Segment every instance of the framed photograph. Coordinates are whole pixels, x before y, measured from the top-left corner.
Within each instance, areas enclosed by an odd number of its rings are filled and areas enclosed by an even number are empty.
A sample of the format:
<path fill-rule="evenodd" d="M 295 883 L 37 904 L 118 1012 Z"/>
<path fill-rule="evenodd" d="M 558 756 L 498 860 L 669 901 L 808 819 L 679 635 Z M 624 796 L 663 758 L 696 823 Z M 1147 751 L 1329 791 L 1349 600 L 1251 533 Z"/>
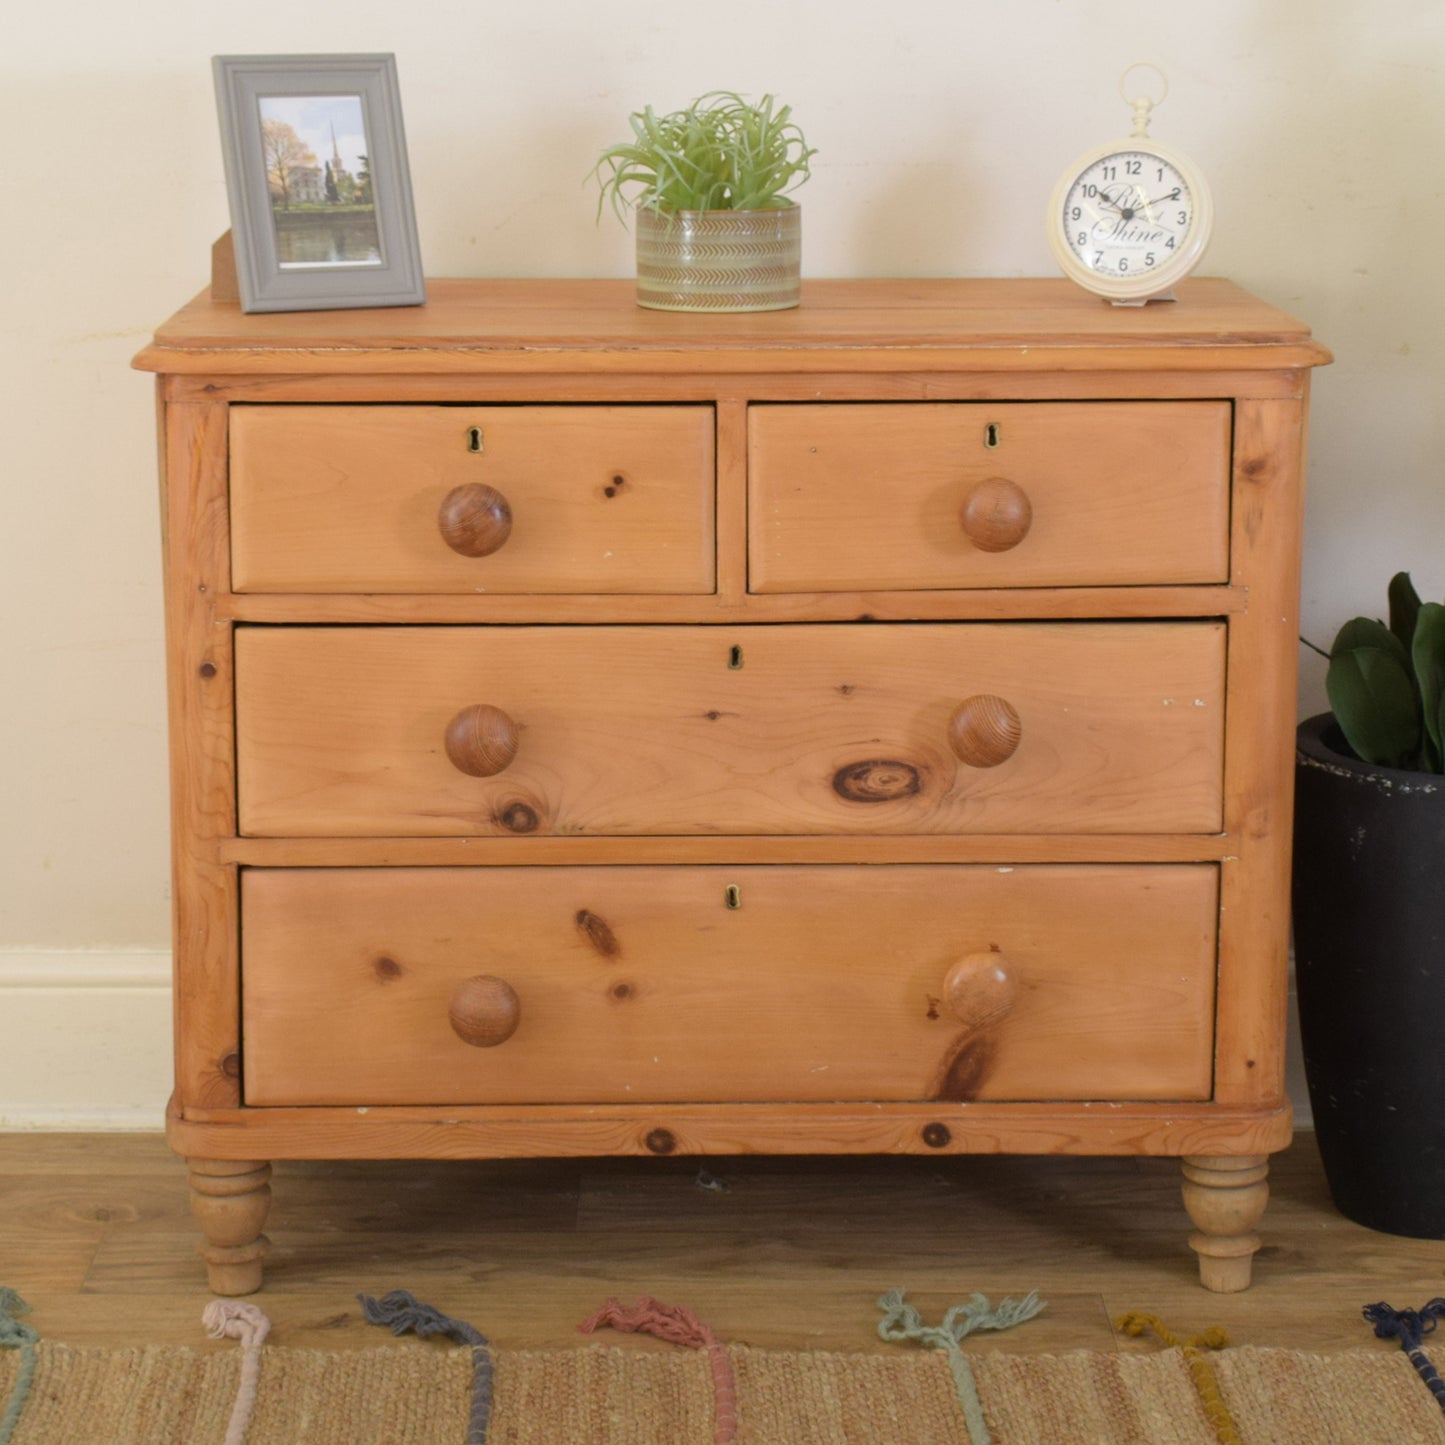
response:
<path fill-rule="evenodd" d="M 213 59 L 241 307 L 248 312 L 415 305 L 425 299 L 394 55 L 354 55 L 218 56 Z"/>

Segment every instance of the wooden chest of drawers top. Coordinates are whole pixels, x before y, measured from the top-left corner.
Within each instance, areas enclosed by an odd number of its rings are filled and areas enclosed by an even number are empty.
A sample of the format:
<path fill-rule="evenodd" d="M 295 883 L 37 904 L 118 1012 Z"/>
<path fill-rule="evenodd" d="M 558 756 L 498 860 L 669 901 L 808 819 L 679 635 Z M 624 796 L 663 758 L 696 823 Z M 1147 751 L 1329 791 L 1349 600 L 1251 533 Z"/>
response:
<path fill-rule="evenodd" d="M 135 359 L 141 369 L 193 377 L 331 376 L 580 375 L 759 373 L 872 374 L 924 371 L 1056 372 L 1169 368 L 1203 371 L 1278 370 L 1321 365 L 1330 357 L 1302 323 L 1220 278 L 1193 278 L 1179 285 L 1177 303 L 1127 309 L 1108 306 L 1061 279 L 812 280 L 803 282 L 802 305 L 794 311 L 747 315 L 687 315 L 644 310 L 635 306 L 633 282 L 621 280 L 429 280 L 425 306 L 346 312 L 242 314 L 233 303 L 213 303 L 205 292 L 157 331 L 154 343 Z M 332 399 L 341 399 L 345 385 L 332 387 Z"/>

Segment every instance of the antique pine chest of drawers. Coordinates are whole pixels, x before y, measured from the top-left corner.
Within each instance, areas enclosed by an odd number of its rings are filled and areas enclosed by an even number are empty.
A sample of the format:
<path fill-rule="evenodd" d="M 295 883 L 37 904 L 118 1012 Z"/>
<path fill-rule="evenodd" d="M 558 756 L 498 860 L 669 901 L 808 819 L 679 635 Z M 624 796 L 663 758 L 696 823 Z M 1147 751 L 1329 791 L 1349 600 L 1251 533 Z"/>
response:
<path fill-rule="evenodd" d="M 1180 1156 L 1204 1284 L 1227 1291 L 1247 1285 L 1270 1155 L 1291 1136 L 1282 1069 L 1300 501 L 1308 371 L 1329 357 L 1300 324 L 1220 280 L 1187 281 L 1174 304 L 1115 310 L 1058 281 L 815 281 L 795 312 L 691 318 L 636 309 L 629 282 L 438 281 L 422 309 L 247 316 L 203 296 L 165 326 L 136 364 L 160 374 L 172 732 L 177 1036 L 170 1141 L 186 1158 L 213 1289 L 238 1294 L 260 1286 L 271 1159 L 983 1151 Z"/>

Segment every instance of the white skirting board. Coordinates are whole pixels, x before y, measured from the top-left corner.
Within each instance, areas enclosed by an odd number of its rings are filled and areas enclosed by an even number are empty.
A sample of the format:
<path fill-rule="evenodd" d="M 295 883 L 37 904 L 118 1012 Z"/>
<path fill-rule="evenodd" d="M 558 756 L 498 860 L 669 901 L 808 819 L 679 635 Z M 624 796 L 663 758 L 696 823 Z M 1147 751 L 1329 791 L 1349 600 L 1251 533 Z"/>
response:
<path fill-rule="evenodd" d="M 169 951 L 0 950 L 0 1130 L 160 1130 L 172 1085 L 171 961 Z"/>
<path fill-rule="evenodd" d="M 136 951 L 118 952 L 55 950 L 0 953 L 0 1130 L 118 1130 L 161 1129 L 172 1082 L 170 955 L 165 952 Z M 1291 990 L 1288 1086 L 1300 1127 L 1312 1122 L 1300 1058 L 1297 1015 Z"/>

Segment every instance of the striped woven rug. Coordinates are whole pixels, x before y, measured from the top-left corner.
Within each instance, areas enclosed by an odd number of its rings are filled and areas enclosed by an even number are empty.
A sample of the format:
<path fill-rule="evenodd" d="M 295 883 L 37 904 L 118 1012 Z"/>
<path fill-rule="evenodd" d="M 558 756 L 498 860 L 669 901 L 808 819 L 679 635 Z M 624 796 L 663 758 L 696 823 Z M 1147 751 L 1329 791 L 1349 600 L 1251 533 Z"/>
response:
<path fill-rule="evenodd" d="M 492 1445 L 708 1445 L 714 1440 L 714 1380 L 703 1352 L 586 1346 L 562 1351 L 495 1351 L 494 1407 L 486 1439 Z M 418 1341 L 349 1353 L 265 1347 L 246 1445 L 461 1445 L 467 1437 L 473 1358 L 467 1348 Z M 738 1445 L 970 1445 L 947 1360 L 941 1353 L 858 1354 L 772 1351 L 728 1346 L 737 1383 Z M 969 1352 L 993 1445 L 1218 1445 L 1221 1436 L 1205 1414 L 1181 1351 L 1033 1355 Z M 241 1350 L 164 1347 L 103 1351 L 41 1342 L 31 1390 L 11 1445 L 222 1445 L 239 1381 Z M 1210 1362 L 1242 1445 L 1445 1445 L 1445 1416 L 1400 1350 L 1383 1346 L 1329 1356 L 1240 1346 L 1211 1355 Z M 0 1404 L 8 1396 L 19 1366 L 13 1351 L 0 1353 Z"/>

